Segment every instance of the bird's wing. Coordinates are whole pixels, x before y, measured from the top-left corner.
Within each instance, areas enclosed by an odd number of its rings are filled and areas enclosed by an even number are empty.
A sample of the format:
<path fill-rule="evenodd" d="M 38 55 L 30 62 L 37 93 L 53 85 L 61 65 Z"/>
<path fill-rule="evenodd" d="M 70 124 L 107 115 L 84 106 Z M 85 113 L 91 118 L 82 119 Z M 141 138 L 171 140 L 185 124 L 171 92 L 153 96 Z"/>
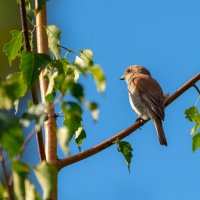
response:
<path fill-rule="evenodd" d="M 150 109 L 156 116 L 163 120 L 164 120 L 165 115 L 164 108 L 164 96 L 162 90 L 160 86 L 157 82 L 156 80 L 149 76 L 143 75 L 139 75 L 134 78 L 134 84 L 135 86 L 138 90 L 142 100 Z"/>

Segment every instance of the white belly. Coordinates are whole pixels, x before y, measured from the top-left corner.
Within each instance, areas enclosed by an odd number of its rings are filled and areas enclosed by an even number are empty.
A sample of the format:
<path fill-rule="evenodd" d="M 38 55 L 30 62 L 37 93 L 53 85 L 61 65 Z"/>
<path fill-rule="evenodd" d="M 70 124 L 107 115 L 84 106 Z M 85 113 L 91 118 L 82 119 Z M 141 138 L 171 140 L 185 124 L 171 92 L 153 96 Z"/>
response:
<path fill-rule="evenodd" d="M 149 115 L 148 110 L 144 107 L 146 107 L 140 98 L 137 92 L 135 91 L 132 95 L 129 91 L 129 101 L 132 108 L 138 116 L 139 117 L 145 120 L 149 119 Z"/>

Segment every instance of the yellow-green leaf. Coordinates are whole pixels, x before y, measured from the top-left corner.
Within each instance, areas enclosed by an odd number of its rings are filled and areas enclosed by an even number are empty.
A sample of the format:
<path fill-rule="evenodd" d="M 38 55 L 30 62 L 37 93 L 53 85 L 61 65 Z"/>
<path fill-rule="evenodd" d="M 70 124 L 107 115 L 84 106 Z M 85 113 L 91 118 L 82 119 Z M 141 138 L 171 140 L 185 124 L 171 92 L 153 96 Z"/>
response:
<path fill-rule="evenodd" d="M 12 162 L 13 174 L 14 193 L 16 197 L 17 200 L 24 200 L 25 198 L 25 179 L 27 175 L 29 172 L 29 167 L 24 163 L 20 162 L 16 160 Z"/>
<path fill-rule="evenodd" d="M 93 66 L 94 65 L 93 60 L 93 52 L 89 49 L 84 49 L 80 51 L 81 55 L 81 57 L 84 62 L 87 66 Z"/>
<path fill-rule="evenodd" d="M 0 181 L 0 200 L 7 200 L 8 198 L 7 192 L 5 188 L 4 187 Z"/>
<path fill-rule="evenodd" d="M 38 192 L 36 190 L 35 186 L 27 179 L 25 179 L 25 200 L 39 200 L 41 199 Z"/>
<path fill-rule="evenodd" d="M 199 147 L 200 149 L 200 133 L 197 133 L 197 134 L 193 136 L 192 141 L 192 150 L 193 152 L 197 150 Z"/>
<path fill-rule="evenodd" d="M 78 128 L 78 129 L 75 134 L 75 139 L 77 146 L 78 144 L 79 151 L 81 151 L 80 145 L 84 142 L 83 141 L 86 137 L 86 133 L 82 125 Z"/>
<path fill-rule="evenodd" d="M 46 29 L 48 37 L 48 45 L 55 58 L 55 59 L 59 59 L 60 57 L 61 51 L 59 46 L 60 40 L 60 34 L 61 34 L 60 30 L 57 26 L 53 25 L 48 25 Z"/>
<path fill-rule="evenodd" d="M 50 164 L 45 161 L 43 161 L 37 165 L 34 170 L 36 176 L 42 188 L 43 192 L 43 199 L 49 199 L 52 193 L 55 189 L 56 185 L 55 186 L 56 180 L 56 170 L 54 166 Z"/>
<path fill-rule="evenodd" d="M 100 66 L 98 65 L 94 66 L 89 69 L 89 71 L 94 79 L 96 83 L 97 88 L 99 92 L 104 92 L 105 90 L 106 85 L 106 81 L 105 76 Z"/>
<path fill-rule="evenodd" d="M 65 155 L 69 155 L 69 149 L 67 143 L 69 137 L 69 133 L 66 127 L 60 127 L 62 128 L 58 128 L 57 131 L 57 136 L 58 142 L 61 148 Z"/>

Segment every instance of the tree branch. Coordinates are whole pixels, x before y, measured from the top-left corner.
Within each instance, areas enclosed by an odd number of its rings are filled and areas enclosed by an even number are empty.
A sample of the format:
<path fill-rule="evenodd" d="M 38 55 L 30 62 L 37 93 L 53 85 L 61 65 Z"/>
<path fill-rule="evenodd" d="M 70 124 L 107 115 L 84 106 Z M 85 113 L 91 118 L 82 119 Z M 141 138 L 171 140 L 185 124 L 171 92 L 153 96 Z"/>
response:
<path fill-rule="evenodd" d="M 12 200 L 13 199 L 12 196 L 13 196 L 12 194 L 11 187 L 9 185 L 9 181 L 7 173 L 4 159 L 3 155 L 3 151 L 1 147 L 0 148 L 0 160 L 2 171 L 3 180 L 5 187 L 7 191 L 8 196 L 8 200 Z"/>
<path fill-rule="evenodd" d="M 149 121 L 150 120 L 146 121 L 140 122 L 142 121 L 136 121 L 133 125 L 118 133 L 112 137 L 106 140 L 87 150 L 75 155 L 59 160 L 58 163 L 59 169 L 65 168 L 64 167 L 72 164 L 87 158 L 109 147 L 114 144 L 117 139 L 121 139 L 120 140 L 126 137 L 143 125 Z M 177 99 L 179 97 L 190 88 L 194 86 L 196 82 L 200 80 L 200 73 L 199 73 L 196 75 L 182 86 L 168 98 L 165 106 L 167 106 Z"/>
<path fill-rule="evenodd" d="M 56 167 L 57 162 L 58 164 L 57 153 L 57 142 L 56 129 L 57 131 L 56 117 L 53 104 L 50 104 L 45 110 L 46 114 L 47 112 L 48 119 L 44 124 L 45 140 L 46 158 L 47 162 L 48 162 Z M 37 48 L 37 52 L 40 53 L 48 53 L 48 39 L 45 27 L 46 27 L 47 23 L 46 10 L 46 4 L 44 3 L 41 10 L 39 12 L 36 16 L 36 28 Z M 41 97 L 43 102 L 45 102 L 45 97 L 49 82 L 45 79 L 43 75 L 43 70 L 40 74 L 39 80 Z M 54 191 L 53 191 L 49 200 L 56 200 L 57 198 L 58 173 L 56 173 L 54 182 L 55 186 Z M 38 6 L 40 2 L 39 0 L 35 0 L 35 8 L 38 8 Z"/>
<path fill-rule="evenodd" d="M 20 9 L 21 21 L 23 36 L 24 46 L 25 50 L 30 52 L 31 50 L 31 48 L 29 40 L 28 25 L 27 21 L 26 8 L 25 0 L 20 0 Z M 42 131 L 37 131 L 36 133 L 36 137 L 38 149 L 39 154 L 40 158 L 40 160 L 45 160 L 46 158 L 45 154 L 43 138 L 42 133 Z M 34 105 L 39 103 L 38 98 L 37 89 L 36 84 L 34 84 L 31 89 L 32 97 Z"/>

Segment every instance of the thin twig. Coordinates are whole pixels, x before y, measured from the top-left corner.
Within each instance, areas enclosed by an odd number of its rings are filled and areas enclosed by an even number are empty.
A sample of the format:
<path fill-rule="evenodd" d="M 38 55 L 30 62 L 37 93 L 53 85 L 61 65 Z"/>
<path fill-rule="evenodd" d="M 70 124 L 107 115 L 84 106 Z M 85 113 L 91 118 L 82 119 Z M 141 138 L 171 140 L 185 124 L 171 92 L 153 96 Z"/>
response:
<path fill-rule="evenodd" d="M 20 7 L 21 21 L 23 36 L 24 43 L 24 47 L 26 51 L 31 51 L 31 48 L 29 40 L 29 33 L 27 20 L 26 7 L 25 0 L 20 0 Z M 40 158 L 40 160 L 45 160 L 46 158 L 45 154 L 43 138 L 42 133 L 42 131 L 37 131 L 36 133 L 36 137 L 38 149 L 39 154 Z M 34 84 L 31 89 L 32 95 L 33 100 L 34 104 L 38 104 L 39 103 L 38 98 L 37 89 L 36 84 Z"/>
<path fill-rule="evenodd" d="M 195 90 L 196 89 L 200 96 L 200 91 L 197 85 L 195 83 L 194 85 Z"/>
<path fill-rule="evenodd" d="M 87 158 L 109 147 L 114 144 L 117 139 L 121 139 L 120 140 L 126 137 L 136 130 L 149 121 L 144 121 L 142 122 L 138 120 L 133 125 L 118 133 L 112 137 L 106 140 L 87 150 L 75 155 L 62 159 L 58 161 L 58 165 L 59 169 L 65 168 L 64 167 L 72 164 Z M 196 75 L 182 86 L 168 98 L 165 106 L 167 106 L 177 99 L 179 97 L 190 88 L 193 87 L 196 82 L 200 80 L 200 73 L 199 73 Z"/>
<path fill-rule="evenodd" d="M 80 56 L 76 55 L 75 51 L 76 52 L 75 50 L 71 50 L 66 47 L 65 47 L 61 45 L 57 45 L 60 47 L 66 50 L 70 53 L 72 53 L 76 56 L 77 56 L 82 59 L 84 59 Z M 82 54 L 88 58 L 88 60 L 92 61 L 93 63 L 93 60 L 88 57 L 84 52 L 80 50 L 78 51 L 81 51 Z"/>
<path fill-rule="evenodd" d="M 9 179 L 8 177 L 6 168 L 4 159 L 3 155 L 3 151 L 1 147 L 0 148 L 0 160 L 2 173 L 3 179 L 4 184 L 7 191 L 8 196 L 8 200 L 12 200 L 13 198 L 12 199 L 12 194 L 11 187 L 9 185 Z"/>
<path fill-rule="evenodd" d="M 41 162 L 43 160 L 46 160 L 45 150 L 44 146 L 43 137 L 42 130 L 38 130 L 40 131 L 36 131 L 36 138 L 38 150 Z M 36 84 L 35 83 L 32 87 L 31 91 L 32 95 L 33 101 L 34 104 L 38 104 L 39 102 L 38 97 Z"/>
<path fill-rule="evenodd" d="M 22 145 L 22 147 L 20 153 L 16 159 L 18 159 L 18 161 L 21 157 L 28 144 L 31 140 L 35 134 L 35 130 L 33 128 L 32 130 L 25 139 Z"/>
<path fill-rule="evenodd" d="M 72 53 L 76 56 L 83 60 L 83 58 L 75 53 L 78 51 L 74 50 L 71 50 L 66 47 L 65 47 L 61 45 L 57 45 L 60 47 L 68 51 L 67 52 L 65 55 L 66 58 L 67 53 Z M 93 61 L 89 58 L 82 52 L 90 61 Z"/>
<path fill-rule="evenodd" d="M 66 47 L 65 47 L 61 45 L 57 45 L 60 47 L 68 51 L 68 52 L 75 53 L 75 50 L 71 50 Z"/>

